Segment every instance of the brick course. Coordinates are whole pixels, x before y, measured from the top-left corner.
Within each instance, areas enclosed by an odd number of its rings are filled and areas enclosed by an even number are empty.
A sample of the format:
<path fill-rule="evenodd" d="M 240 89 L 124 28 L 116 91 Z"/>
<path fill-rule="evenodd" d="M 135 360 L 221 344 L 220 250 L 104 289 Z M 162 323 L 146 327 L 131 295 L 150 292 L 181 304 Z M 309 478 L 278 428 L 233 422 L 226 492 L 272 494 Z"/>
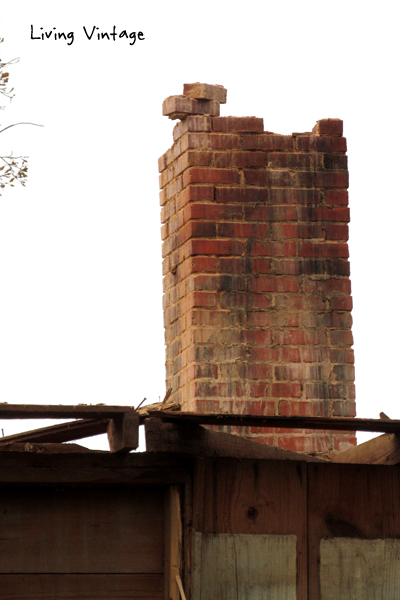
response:
<path fill-rule="evenodd" d="M 174 144 L 159 160 L 163 249 L 164 301 L 167 388 L 172 387 L 172 399 L 180 403 L 183 410 L 285 415 L 355 416 L 354 375 L 350 311 L 352 307 L 347 243 L 349 218 L 346 143 L 341 119 L 319 120 L 311 133 L 283 135 L 264 132 L 263 120 L 255 117 L 220 117 L 218 104 L 226 98 L 224 88 L 205 84 L 186 84 L 183 96 L 171 97 L 164 105 L 164 114 L 183 119 L 174 126 Z M 240 432 L 258 441 L 294 450 L 319 453 L 344 449 L 355 442 L 354 433 L 314 432 L 241 428 Z"/>

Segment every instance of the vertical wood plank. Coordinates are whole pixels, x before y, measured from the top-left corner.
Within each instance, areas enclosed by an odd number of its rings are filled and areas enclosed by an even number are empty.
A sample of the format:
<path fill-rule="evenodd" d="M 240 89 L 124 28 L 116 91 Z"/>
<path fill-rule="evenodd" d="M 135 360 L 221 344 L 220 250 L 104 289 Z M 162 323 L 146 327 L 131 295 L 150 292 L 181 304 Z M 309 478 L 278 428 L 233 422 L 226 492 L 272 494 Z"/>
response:
<path fill-rule="evenodd" d="M 296 600 L 296 536 L 292 535 L 226 534 L 205 534 L 197 533 L 195 546 L 196 564 L 193 575 L 195 592 L 192 600 L 213 600 L 217 598 L 228 599 L 239 598 L 243 600 Z"/>
<path fill-rule="evenodd" d="M 308 519 L 309 541 L 309 595 L 314 600 L 321 600 L 320 571 L 320 547 L 322 539 L 343 538 L 351 538 L 361 540 L 375 540 L 391 538 L 400 539 L 400 466 L 390 466 L 331 464 L 322 465 L 308 464 Z"/>
<path fill-rule="evenodd" d="M 182 521 L 180 495 L 178 486 L 170 486 L 167 491 L 166 498 L 166 515 L 165 519 L 166 527 L 166 534 L 165 538 L 166 542 L 165 563 L 165 600 L 180 600 L 179 588 L 177 583 L 176 576 L 181 576 L 182 556 Z"/>
<path fill-rule="evenodd" d="M 282 535 L 295 535 L 297 539 L 297 600 L 307 600 L 307 478 L 306 463 L 291 461 L 269 461 L 253 459 L 206 458 L 198 462 L 195 479 L 194 496 L 194 512 L 193 516 L 194 530 L 204 533 L 263 534 Z"/>
<path fill-rule="evenodd" d="M 137 448 L 138 444 L 139 417 L 139 413 L 125 413 L 121 416 L 110 420 L 107 428 L 107 432 L 110 449 L 111 452 L 128 452 Z"/>

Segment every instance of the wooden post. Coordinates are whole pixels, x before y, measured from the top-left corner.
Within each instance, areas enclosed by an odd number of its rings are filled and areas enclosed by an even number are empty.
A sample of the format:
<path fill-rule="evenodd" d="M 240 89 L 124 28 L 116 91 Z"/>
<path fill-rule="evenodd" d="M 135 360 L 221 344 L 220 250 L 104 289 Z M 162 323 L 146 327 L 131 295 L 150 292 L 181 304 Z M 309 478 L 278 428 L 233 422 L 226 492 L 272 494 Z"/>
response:
<path fill-rule="evenodd" d="M 137 448 L 138 444 L 139 415 L 137 413 L 127 412 L 120 417 L 116 417 L 110 420 L 107 428 L 107 432 L 110 449 L 111 452 L 129 452 L 129 451 Z"/>
<path fill-rule="evenodd" d="M 165 600 L 180 600 L 180 592 L 177 577 L 181 577 L 182 557 L 182 528 L 181 511 L 179 489 L 177 486 L 169 486 L 166 497 L 165 542 L 165 592 L 164 596 Z"/>

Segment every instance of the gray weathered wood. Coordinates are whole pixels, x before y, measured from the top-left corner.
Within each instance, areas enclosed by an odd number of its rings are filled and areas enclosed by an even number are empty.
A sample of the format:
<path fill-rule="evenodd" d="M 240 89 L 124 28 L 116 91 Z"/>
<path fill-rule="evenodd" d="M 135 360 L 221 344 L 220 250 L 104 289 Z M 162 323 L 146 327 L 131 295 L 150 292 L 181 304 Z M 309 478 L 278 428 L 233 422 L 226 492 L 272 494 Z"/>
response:
<path fill-rule="evenodd" d="M 137 448 L 138 444 L 139 416 L 137 413 L 126 413 L 110 420 L 107 427 L 107 432 L 109 444 L 111 452 L 128 452 Z"/>
<path fill-rule="evenodd" d="M 176 577 L 181 575 L 182 557 L 182 518 L 181 511 L 180 494 L 178 486 L 170 486 L 166 492 L 165 537 L 165 560 L 164 564 L 165 574 L 165 591 L 164 596 L 165 600 L 179 600 L 179 588 Z"/>
<path fill-rule="evenodd" d="M 400 434 L 384 434 L 380 436 L 350 449 L 332 456 L 332 462 L 341 463 L 366 464 L 382 464 L 391 465 L 400 463 Z"/>
<path fill-rule="evenodd" d="M 400 540 L 395 539 L 377 540 L 366 540 L 346 538 L 333 538 L 321 541 L 320 553 L 321 557 L 320 575 L 321 585 L 321 600 L 353 599 L 372 600 L 400 600 Z"/>
<path fill-rule="evenodd" d="M 83 575 L 69 574 L 65 575 L 61 574 L 20 574 L 16 575 L 0 575 L 0 595 L 2 600 L 163 600 L 163 576 L 159 574 L 145 575 L 99 575 L 87 574 Z"/>
<path fill-rule="evenodd" d="M 193 600 L 237 599 L 246 600 L 296 600 L 296 536 L 292 535 L 221 534 L 206 534 L 196 532 L 194 546 Z"/>

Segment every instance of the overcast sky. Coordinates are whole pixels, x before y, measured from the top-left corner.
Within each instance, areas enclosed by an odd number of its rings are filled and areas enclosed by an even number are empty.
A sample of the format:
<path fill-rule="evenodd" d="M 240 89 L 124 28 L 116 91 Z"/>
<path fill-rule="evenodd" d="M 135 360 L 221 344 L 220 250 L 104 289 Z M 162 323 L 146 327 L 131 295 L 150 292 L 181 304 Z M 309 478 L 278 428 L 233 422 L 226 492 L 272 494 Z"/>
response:
<path fill-rule="evenodd" d="M 183 82 L 222 83 L 228 90 L 228 103 L 220 108 L 223 115 L 263 117 L 265 130 L 285 134 L 311 130 L 318 118 L 342 118 L 348 143 L 351 218 L 350 241 L 358 416 L 376 418 L 382 410 L 392 418 L 400 418 L 399 388 L 394 377 L 399 371 L 399 190 L 396 181 L 399 158 L 399 47 L 397 3 L 385 0 L 378 3 L 355 1 L 250 1 L 243 4 L 222 1 L 182 2 L 82 1 L 56 2 L 3 2 L 0 19 L 1 55 L 3 61 L 18 57 L 21 61 L 9 69 L 16 96 L 0 115 L 1 126 L 24 120 L 42 124 L 43 128 L 20 125 L 0 135 L 0 154 L 29 155 L 28 186 L 7 189 L 0 200 L 0 402 L 53 404 L 102 403 L 135 406 L 145 397 L 155 403 L 165 395 L 161 255 L 157 158 L 171 146 L 173 122 L 160 114 L 164 97 L 182 93 Z M 114 31 L 143 32 L 142 39 L 97 40 L 97 33 Z M 1 421 L 6 435 L 21 429 L 21 422 Z M 53 37 L 58 32 L 73 33 L 65 40 Z M 53 31 L 48 39 L 31 39 L 31 26 L 34 38 Z M 50 422 L 23 423 L 31 429 Z"/>

